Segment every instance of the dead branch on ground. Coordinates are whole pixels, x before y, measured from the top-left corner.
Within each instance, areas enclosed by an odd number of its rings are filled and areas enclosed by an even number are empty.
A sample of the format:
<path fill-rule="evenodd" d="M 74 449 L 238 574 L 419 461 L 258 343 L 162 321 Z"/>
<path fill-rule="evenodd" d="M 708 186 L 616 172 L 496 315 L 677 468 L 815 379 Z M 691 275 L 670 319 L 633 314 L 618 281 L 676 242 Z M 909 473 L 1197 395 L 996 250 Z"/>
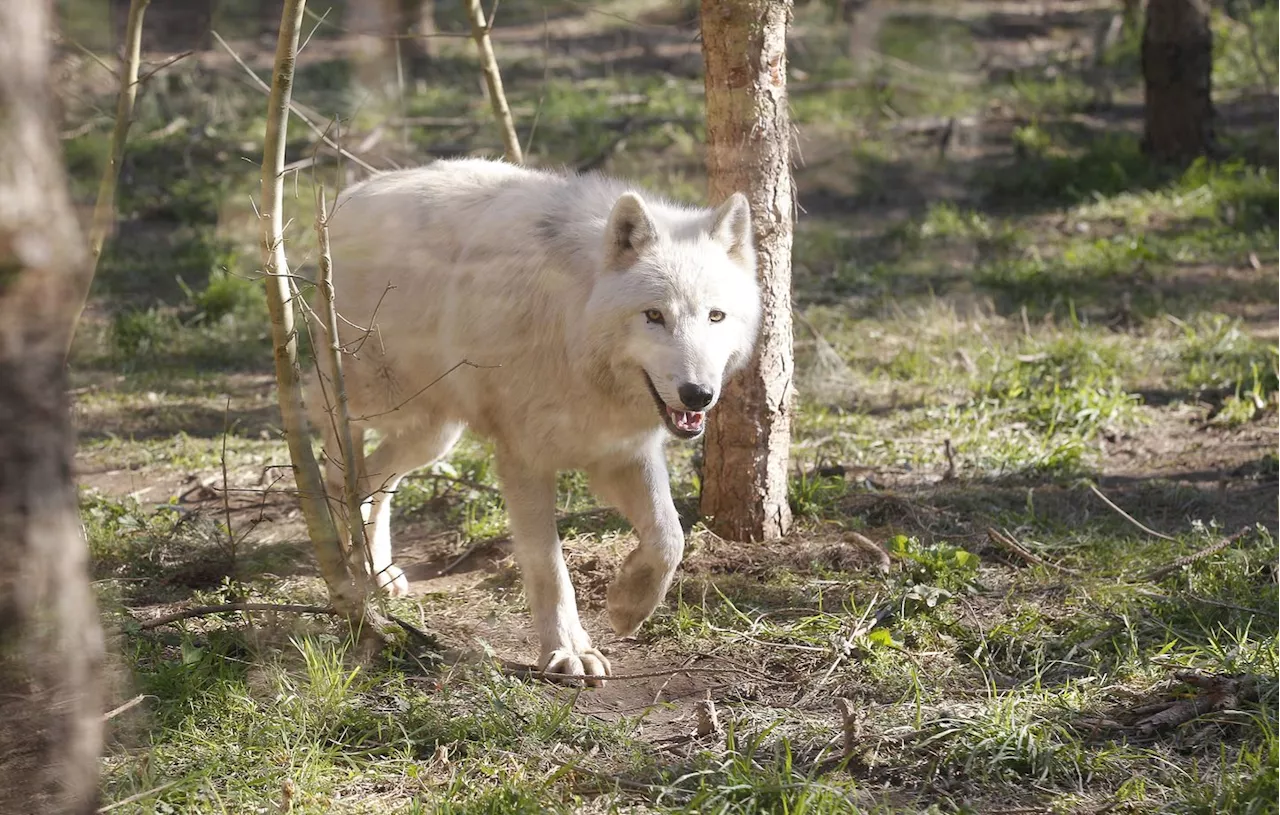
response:
<path fill-rule="evenodd" d="M 1048 561 L 1023 547 L 1013 536 L 1006 531 L 999 531 L 990 526 L 987 530 L 987 537 L 993 542 L 1024 560 L 1068 575 L 1079 575 L 1080 571 Z"/>
<path fill-rule="evenodd" d="M 890 571 L 891 564 L 890 557 L 883 547 L 877 544 L 869 538 L 856 531 L 849 531 L 844 535 L 844 540 L 875 559 L 874 565 L 877 571 L 886 574 Z"/>
<path fill-rule="evenodd" d="M 1177 698 L 1141 706 L 1130 710 L 1130 714 L 1140 717 L 1133 725 L 1141 735 L 1151 735 L 1161 730 L 1178 727 L 1209 713 L 1237 709 L 1245 702 L 1256 701 L 1258 694 L 1257 679 L 1248 675 L 1209 674 L 1193 670 L 1175 673 L 1176 679 L 1197 690 L 1194 696 Z"/>
<path fill-rule="evenodd" d="M 1229 536 L 1223 538 L 1189 555 L 1180 558 L 1170 563 L 1147 572 L 1137 579 L 1141 582 L 1157 582 L 1183 568 L 1219 552 L 1227 548 L 1242 538 L 1251 531 L 1251 527 L 1246 526 Z"/>
<path fill-rule="evenodd" d="M 469 9 L 473 37 L 479 51 L 483 73 L 494 114 L 501 131 L 505 147 L 505 157 L 510 163 L 523 164 L 523 154 L 504 92 L 499 68 L 489 35 L 493 19 L 486 20 L 480 0 L 469 0 Z"/>
<path fill-rule="evenodd" d="M 1144 532 L 1154 537 L 1171 542 L 1177 542 L 1176 538 L 1153 530 L 1140 522 L 1113 502 L 1094 485 L 1089 485 L 1090 490 L 1108 506 L 1123 518 Z"/>
<path fill-rule="evenodd" d="M 460 554 L 438 571 L 435 577 L 441 577 L 449 574 L 460 565 L 473 555 L 485 549 L 511 540 L 510 533 L 480 540 L 470 545 Z M 575 521 L 605 515 L 611 512 L 611 508 L 605 507 L 596 508 L 562 515 L 556 519 L 557 526 L 562 523 Z"/>
<path fill-rule="evenodd" d="M 184 610 L 138 622 L 138 629 L 144 631 L 152 630 L 159 627 L 183 620 L 229 613 L 246 612 L 262 612 L 308 614 L 335 616 L 346 616 L 334 607 L 302 604 L 283 604 L 244 602 L 191 607 Z"/>

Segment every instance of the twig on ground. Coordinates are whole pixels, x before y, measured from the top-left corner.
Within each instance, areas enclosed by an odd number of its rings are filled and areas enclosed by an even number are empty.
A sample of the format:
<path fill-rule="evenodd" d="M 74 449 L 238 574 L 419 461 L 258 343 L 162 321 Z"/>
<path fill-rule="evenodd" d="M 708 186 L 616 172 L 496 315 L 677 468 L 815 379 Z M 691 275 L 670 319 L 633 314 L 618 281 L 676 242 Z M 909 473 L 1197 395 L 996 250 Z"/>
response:
<path fill-rule="evenodd" d="M 694 710 L 697 718 L 696 735 L 702 737 L 718 734 L 722 729 L 714 701 L 708 691 L 705 698 L 695 703 Z"/>
<path fill-rule="evenodd" d="M 644 672 L 612 674 L 602 678 L 608 682 L 660 678 L 683 674 L 696 674 L 719 675 L 727 673 L 738 673 L 755 676 L 760 679 L 768 678 L 739 668 L 725 667 L 697 667 L 692 666 Z M 519 678 L 584 679 L 581 675 L 569 674 L 543 671 L 531 665 L 501 660 L 500 666 L 503 673 Z M 781 680 L 769 679 L 778 684 L 788 684 Z"/>
<path fill-rule="evenodd" d="M 114 708 L 103 715 L 103 721 L 108 721 L 140 704 L 144 699 L 148 698 L 148 694 L 139 694 L 128 701 Z"/>
<path fill-rule="evenodd" d="M 652 794 L 662 792 L 662 787 L 629 779 L 624 777 L 585 767 L 571 761 L 557 758 L 551 755 L 543 755 L 544 759 L 570 772 L 580 772 L 621 789 L 625 789 Z M 528 760 L 526 756 L 504 751 L 509 755 L 522 761 Z"/>
<path fill-rule="evenodd" d="M 836 701 L 836 707 L 841 716 L 842 724 L 842 757 L 847 759 L 853 754 L 861 731 L 862 718 L 858 706 L 850 699 L 839 697 Z"/>
<path fill-rule="evenodd" d="M 1142 596 L 1161 601 L 1172 602 L 1183 600 L 1195 602 L 1224 609 L 1237 611 L 1257 616 L 1265 616 L 1275 613 L 1259 609 L 1230 603 L 1194 594 L 1187 593 L 1179 597 L 1139 588 L 1135 592 Z"/>
<path fill-rule="evenodd" d="M 156 795 L 182 782 L 182 779 L 178 779 L 139 793 L 132 795 L 113 803 L 99 808 L 96 813 L 106 813 L 127 805 Z"/>
<path fill-rule="evenodd" d="M 441 654 L 443 661 L 449 664 L 494 664 L 503 674 L 519 678 L 573 679 L 582 680 L 584 676 L 578 675 L 544 671 L 533 665 L 502 659 L 495 659 L 481 652 L 471 651 L 450 650 Z M 753 676 L 759 680 L 781 684 L 785 683 L 766 674 L 732 665 L 723 665 L 714 667 L 684 666 L 661 670 L 635 673 L 612 674 L 603 678 L 608 681 L 665 678 L 682 674 L 707 674 L 711 675 L 738 674 Z M 398 617 L 388 617 L 421 643 L 429 647 L 435 647 L 439 644 L 422 630 Z"/>
<path fill-rule="evenodd" d="M 891 560 L 884 548 L 860 533 L 855 531 L 849 531 L 844 536 L 845 540 L 864 552 L 871 555 L 875 558 L 875 568 L 882 573 L 888 573 L 891 566 Z"/>
<path fill-rule="evenodd" d="M 1006 531 L 998 531 L 990 526 L 987 530 L 987 535 L 990 540 L 1008 551 L 1029 562 L 1038 565 L 1070 575 L 1079 575 L 1080 571 L 1048 561 L 1028 550 L 1016 541 L 1013 536 Z"/>
<path fill-rule="evenodd" d="M 276 612 L 338 616 L 345 616 L 334 608 L 327 606 L 296 604 L 284 604 L 242 602 L 193 607 L 184 610 L 138 622 L 139 630 L 148 630 L 183 620 L 226 613 L 243 612 Z"/>
<path fill-rule="evenodd" d="M 1153 530 L 1143 524 L 1113 502 L 1105 495 L 1100 491 L 1096 485 L 1090 484 L 1089 488 L 1096 495 L 1107 505 L 1125 519 L 1141 530 L 1152 536 L 1171 542 L 1177 542 L 1176 538 Z"/>
<path fill-rule="evenodd" d="M 437 572 L 436 577 L 444 576 L 450 573 L 469 558 L 478 552 L 486 548 L 510 541 L 510 534 L 483 539 L 472 544 L 461 553 Z M 612 510 L 606 507 L 599 507 L 593 509 L 567 514 L 556 518 L 557 525 L 566 521 L 570 522 L 608 513 Z"/>
<path fill-rule="evenodd" d="M 1223 538 L 1191 554 L 1178 559 L 1169 564 L 1152 570 L 1136 578 L 1140 582 L 1157 582 L 1185 567 L 1219 552 L 1232 545 L 1251 531 L 1251 527 L 1246 526 L 1229 536 Z"/>
<path fill-rule="evenodd" d="M 1160 730 L 1176 727 L 1191 721 L 1205 714 L 1237 707 L 1244 700 L 1255 699 L 1257 695 L 1257 685 L 1254 677 L 1247 675 L 1207 674 L 1196 671 L 1182 671 L 1175 674 L 1176 679 L 1200 691 L 1192 698 L 1183 697 L 1141 706 L 1129 712 L 1140 717 L 1133 726 L 1143 735 L 1150 735 Z"/>
<path fill-rule="evenodd" d="M 465 478 L 445 475 L 440 473 L 417 473 L 404 476 L 404 480 L 441 480 L 467 487 L 475 490 L 492 494 L 497 494 L 501 491 L 496 487 Z"/>

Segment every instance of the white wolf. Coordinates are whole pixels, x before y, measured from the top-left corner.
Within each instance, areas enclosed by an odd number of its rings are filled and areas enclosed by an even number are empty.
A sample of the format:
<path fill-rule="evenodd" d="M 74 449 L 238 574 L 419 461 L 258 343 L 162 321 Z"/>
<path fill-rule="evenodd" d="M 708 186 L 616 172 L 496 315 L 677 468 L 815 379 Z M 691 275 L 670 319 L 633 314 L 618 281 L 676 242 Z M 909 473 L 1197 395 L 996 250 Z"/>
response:
<path fill-rule="evenodd" d="M 609 588 L 607 604 L 611 625 L 620 636 L 634 633 L 661 601 L 683 556 L 684 536 L 671 496 L 663 448 L 665 436 L 697 438 L 727 376 L 749 361 L 757 335 L 761 309 L 749 205 L 740 192 L 714 210 L 675 205 L 603 176 L 561 174 L 466 158 L 381 174 L 345 190 L 330 219 L 339 309 L 350 323 L 340 330 L 345 347 L 360 349 L 344 362 L 357 451 L 368 428 L 378 431 L 382 442 L 361 464 L 373 565 L 386 591 L 405 593 L 407 579 L 392 562 L 389 524 L 391 498 L 401 477 L 446 455 L 466 427 L 494 442 L 497 472 L 508 513 L 513 543 L 540 644 L 542 670 L 583 676 L 593 683 L 610 673 L 609 661 L 593 647 L 580 622 L 556 527 L 556 475 L 559 470 L 585 470 L 596 495 L 625 514 L 640 539 Z M 327 455 L 330 498 L 341 496 L 341 471 Z M 317 409 L 314 419 L 326 433 L 325 450 L 335 451 L 331 421 Z M 313 380 L 309 403 L 323 404 Z"/>

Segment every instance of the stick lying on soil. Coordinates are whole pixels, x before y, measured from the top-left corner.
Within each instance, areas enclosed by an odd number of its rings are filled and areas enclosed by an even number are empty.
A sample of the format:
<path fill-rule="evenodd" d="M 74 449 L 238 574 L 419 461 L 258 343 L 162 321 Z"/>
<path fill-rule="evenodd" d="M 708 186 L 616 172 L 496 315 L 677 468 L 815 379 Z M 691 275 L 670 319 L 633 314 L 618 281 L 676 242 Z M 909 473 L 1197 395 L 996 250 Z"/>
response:
<path fill-rule="evenodd" d="M 150 630 L 182 620 L 227 613 L 240 612 L 277 612 L 339 616 L 344 616 L 332 607 L 296 604 L 281 604 L 242 602 L 195 607 L 138 622 L 140 630 Z"/>
<path fill-rule="evenodd" d="M 1113 502 L 1096 487 L 1098 486 L 1090 484 L 1089 488 L 1096 495 L 1108 506 L 1116 512 L 1122 517 L 1146 533 L 1157 538 L 1176 543 L 1177 539 L 1168 535 L 1153 530 L 1143 524 Z"/>
<path fill-rule="evenodd" d="M 988 528 L 987 535 L 990 540 L 1023 559 L 1034 564 L 1038 565 L 1070 575 L 1077 575 L 1081 573 L 1077 570 L 1048 561 L 1021 546 L 1009 533 L 998 531 L 994 528 Z"/>
<path fill-rule="evenodd" d="M 1229 536 L 1221 539 L 1191 554 L 1176 560 L 1169 564 L 1152 570 L 1140 576 L 1138 580 L 1144 582 L 1156 582 L 1186 566 L 1190 565 L 1225 549 L 1239 540 L 1251 531 L 1251 527 L 1246 526 Z"/>

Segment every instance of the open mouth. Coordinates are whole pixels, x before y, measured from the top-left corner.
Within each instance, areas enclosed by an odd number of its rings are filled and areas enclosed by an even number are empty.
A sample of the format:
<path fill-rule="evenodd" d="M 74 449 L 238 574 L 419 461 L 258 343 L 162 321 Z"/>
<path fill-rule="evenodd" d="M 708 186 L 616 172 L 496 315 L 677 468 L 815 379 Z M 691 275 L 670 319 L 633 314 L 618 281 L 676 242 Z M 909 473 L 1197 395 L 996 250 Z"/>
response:
<path fill-rule="evenodd" d="M 648 374 L 644 372 L 645 380 L 668 430 L 678 438 L 691 439 L 698 437 L 705 430 L 706 416 L 706 411 L 687 411 L 671 408 L 661 397 Z"/>

